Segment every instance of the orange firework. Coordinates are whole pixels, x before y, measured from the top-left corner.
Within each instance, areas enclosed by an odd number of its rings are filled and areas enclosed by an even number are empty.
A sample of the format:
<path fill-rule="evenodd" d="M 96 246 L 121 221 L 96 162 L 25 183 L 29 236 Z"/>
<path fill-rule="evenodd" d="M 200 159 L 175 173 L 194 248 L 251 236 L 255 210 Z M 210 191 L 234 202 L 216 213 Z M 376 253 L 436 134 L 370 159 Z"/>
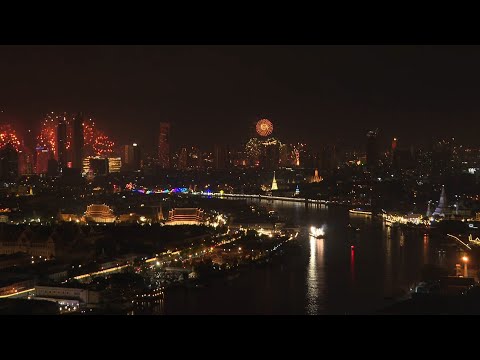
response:
<path fill-rule="evenodd" d="M 18 152 L 20 145 L 20 141 L 17 136 L 15 131 L 11 124 L 4 124 L 0 125 L 0 149 L 3 149 L 7 144 L 11 144 Z"/>
<path fill-rule="evenodd" d="M 95 139 L 93 146 L 94 152 L 99 156 L 107 156 L 112 154 L 114 145 L 113 141 L 110 140 L 108 136 L 98 132 L 99 134 Z"/>
<path fill-rule="evenodd" d="M 272 122 L 267 119 L 262 119 L 258 121 L 256 125 L 256 130 L 258 134 L 265 137 L 270 135 L 273 131 L 273 126 Z"/>
<path fill-rule="evenodd" d="M 47 114 L 42 123 L 41 131 L 37 139 L 37 146 L 45 147 L 51 150 L 56 155 L 56 130 L 58 123 L 59 119 L 59 115 L 57 115 L 52 112 L 52 113 Z"/>

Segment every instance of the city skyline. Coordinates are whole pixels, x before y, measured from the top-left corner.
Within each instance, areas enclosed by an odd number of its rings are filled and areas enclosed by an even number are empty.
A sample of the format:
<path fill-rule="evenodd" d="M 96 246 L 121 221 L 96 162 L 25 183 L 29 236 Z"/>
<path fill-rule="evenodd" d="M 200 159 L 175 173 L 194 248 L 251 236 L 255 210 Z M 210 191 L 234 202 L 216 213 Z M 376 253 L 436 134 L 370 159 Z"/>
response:
<path fill-rule="evenodd" d="M 222 138 L 226 142 L 248 140 L 247 125 L 263 117 L 270 118 L 275 124 L 277 137 L 292 137 L 288 141 L 327 142 L 333 137 L 341 145 L 362 141 L 365 132 L 379 127 L 386 137 L 399 137 L 403 143 L 421 143 L 426 134 L 433 137 L 454 137 L 467 144 L 475 144 L 474 135 L 462 132 L 456 125 L 460 120 L 465 127 L 474 125 L 480 112 L 475 99 L 480 74 L 475 65 L 480 56 L 480 50 L 470 46 L 157 46 L 1 46 L 0 76 L 11 85 L 0 92 L 2 115 L 5 122 L 13 123 L 20 132 L 37 131 L 38 124 L 46 112 L 90 112 L 106 126 L 118 143 L 140 142 L 150 149 L 155 148 L 158 137 L 151 137 L 151 132 L 158 132 L 159 122 L 172 123 L 172 143 L 207 145 Z"/>

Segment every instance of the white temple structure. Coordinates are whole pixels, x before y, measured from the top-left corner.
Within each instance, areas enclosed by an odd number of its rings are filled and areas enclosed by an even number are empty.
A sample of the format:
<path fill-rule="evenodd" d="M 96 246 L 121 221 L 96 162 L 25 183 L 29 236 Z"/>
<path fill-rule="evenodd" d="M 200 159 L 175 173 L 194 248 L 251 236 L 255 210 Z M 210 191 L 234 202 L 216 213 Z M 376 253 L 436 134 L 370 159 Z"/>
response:
<path fill-rule="evenodd" d="M 438 205 L 433 213 L 433 216 L 439 216 L 443 217 L 450 214 L 450 210 L 447 205 L 447 202 L 445 188 L 446 187 L 442 186 L 442 190 L 440 198 Z"/>
<path fill-rule="evenodd" d="M 278 190 L 277 182 L 275 176 L 275 171 L 274 174 L 271 188 L 272 192 L 274 190 Z"/>

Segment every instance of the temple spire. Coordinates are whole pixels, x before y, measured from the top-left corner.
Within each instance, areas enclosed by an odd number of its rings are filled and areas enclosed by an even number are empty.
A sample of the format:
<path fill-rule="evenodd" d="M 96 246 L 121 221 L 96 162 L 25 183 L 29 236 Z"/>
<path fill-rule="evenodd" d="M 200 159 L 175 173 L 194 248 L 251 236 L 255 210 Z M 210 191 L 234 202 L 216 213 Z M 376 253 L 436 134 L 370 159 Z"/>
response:
<path fill-rule="evenodd" d="M 275 170 L 274 173 L 271 189 L 272 191 L 274 190 L 278 190 L 278 188 L 275 175 Z"/>
<path fill-rule="evenodd" d="M 443 184 L 440 198 L 438 205 L 433 214 L 433 215 L 444 216 L 449 213 L 449 210 L 447 206 L 447 202 L 445 188 Z"/>

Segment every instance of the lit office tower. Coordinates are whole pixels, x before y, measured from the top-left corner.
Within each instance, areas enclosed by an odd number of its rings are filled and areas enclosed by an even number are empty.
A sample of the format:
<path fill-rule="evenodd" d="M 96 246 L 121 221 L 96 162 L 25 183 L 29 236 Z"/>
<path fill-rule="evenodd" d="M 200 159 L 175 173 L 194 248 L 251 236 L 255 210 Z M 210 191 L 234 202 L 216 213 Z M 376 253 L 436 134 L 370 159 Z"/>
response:
<path fill-rule="evenodd" d="M 60 120 L 57 126 L 56 143 L 57 154 L 57 158 L 59 169 L 66 167 L 67 161 L 67 152 L 66 148 L 67 136 L 67 125 L 65 120 Z"/>
<path fill-rule="evenodd" d="M 133 143 L 132 145 L 125 145 L 124 150 L 124 163 L 127 170 L 133 170 L 135 171 L 140 169 L 141 161 L 141 157 L 140 148 L 137 143 Z"/>
<path fill-rule="evenodd" d="M 109 173 L 111 173 L 120 172 L 122 164 L 122 162 L 121 158 L 117 157 L 113 157 L 115 158 L 108 158 L 108 163 Z"/>
<path fill-rule="evenodd" d="M 73 118 L 72 125 L 72 167 L 76 169 L 81 169 L 82 167 L 84 144 L 83 117 L 81 113 L 79 113 Z"/>
<path fill-rule="evenodd" d="M 227 149 L 223 146 L 219 145 L 215 145 L 214 148 L 214 164 L 213 164 L 215 169 L 225 169 L 227 166 Z"/>
<path fill-rule="evenodd" d="M 371 167 L 375 167 L 378 165 L 379 159 L 378 135 L 378 129 L 375 129 L 377 130 L 367 132 L 367 136 L 366 153 L 366 158 L 367 166 L 371 168 Z"/>
<path fill-rule="evenodd" d="M 170 166 L 170 123 L 164 122 L 160 122 L 160 129 L 158 149 L 158 155 L 160 167 L 167 170 Z"/>
<path fill-rule="evenodd" d="M 46 174 L 48 170 L 48 161 L 51 157 L 51 152 L 45 147 L 40 146 L 36 148 L 36 174 L 40 175 L 41 174 Z"/>
<path fill-rule="evenodd" d="M 11 143 L 10 142 L 0 150 L 0 179 L 8 181 L 15 181 L 18 176 L 18 152 Z"/>

